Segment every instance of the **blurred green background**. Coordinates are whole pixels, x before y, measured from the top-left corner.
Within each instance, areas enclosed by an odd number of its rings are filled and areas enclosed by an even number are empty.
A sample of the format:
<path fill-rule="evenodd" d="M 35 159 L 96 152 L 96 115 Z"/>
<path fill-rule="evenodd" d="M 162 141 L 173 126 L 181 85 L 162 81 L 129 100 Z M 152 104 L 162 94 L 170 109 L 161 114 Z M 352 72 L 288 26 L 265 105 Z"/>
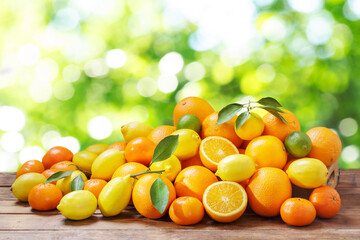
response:
<path fill-rule="evenodd" d="M 177 101 L 187 96 L 199 96 L 209 101 L 217 111 L 228 103 L 267 96 L 272 96 L 297 115 L 304 132 L 315 126 L 325 126 L 337 131 L 344 145 L 339 165 L 344 168 L 360 168 L 359 148 L 360 138 L 358 127 L 360 101 L 360 0 L 218 0 L 53 0 L 0 0 L 0 172 L 16 171 L 20 163 L 32 159 L 41 159 L 45 151 L 54 145 L 63 145 L 75 152 L 93 143 L 113 143 L 121 140 L 120 125 L 130 121 L 143 121 L 155 126 L 162 124 L 172 124 L 172 111 Z"/>

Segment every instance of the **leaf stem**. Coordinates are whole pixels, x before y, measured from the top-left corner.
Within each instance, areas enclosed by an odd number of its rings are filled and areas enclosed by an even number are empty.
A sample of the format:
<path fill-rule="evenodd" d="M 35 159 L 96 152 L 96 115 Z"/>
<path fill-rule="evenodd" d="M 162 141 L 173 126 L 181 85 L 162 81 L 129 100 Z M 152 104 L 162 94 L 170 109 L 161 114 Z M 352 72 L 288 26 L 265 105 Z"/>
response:
<path fill-rule="evenodd" d="M 151 171 L 147 170 L 146 171 L 139 173 L 130 175 L 130 177 L 136 178 L 135 177 L 137 176 L 149 173 L 160 173 L 160 174 L 166 170 Z"/>
<path fill-rule="evenodd" d="M 91 175 L 91 172 L 89 172 L 81 168 L 75 164 L 70 164 L 67 166 L 71 166 L 72 165 L 76 167 L 76 168 L 84 173 L 86 173 L 90 175 Z"/>

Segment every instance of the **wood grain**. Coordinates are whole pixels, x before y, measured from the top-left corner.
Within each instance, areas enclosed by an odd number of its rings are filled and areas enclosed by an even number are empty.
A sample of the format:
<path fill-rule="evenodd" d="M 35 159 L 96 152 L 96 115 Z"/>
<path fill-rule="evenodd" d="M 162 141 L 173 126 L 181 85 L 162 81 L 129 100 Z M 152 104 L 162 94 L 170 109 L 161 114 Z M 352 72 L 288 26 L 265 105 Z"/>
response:
<path fill-rule="evenodd" d="M 262 239 L 266 238 L 287 239 L 294 237 L 301 239 L 359 239 L 360 233 L 360 170 L 341 170 L 339 182 L 337 188 L 342 199 L 342 207 L 338 215 L 331 219 L 316 219 L 310 226 L 298 228 L 284 224 L 280 217 L 266 218 L 255 215 L 249 208 L 245 211 L 244 215 L 235 222 L 228 224 L 219 223 L 214 221 L 207 216 L 198 224 L 191 226 L 180 226 L 175 224 L 166 216 L 157 220 L 153 220 L 142 217 L 133 207 L 129 207 L 116 217 L 104 218 L 98 209 L 91 218 L 81 221 L 73 221 L 65 219 L 57 210 L 43 212 L 32 210 L 27 203 L 18 202 L 9 190 L 10 186 L 15 178 L 13 174 L 0 174 L 0 239 L 94 239 L 103 238 L 110 239 L 114 238 L 129 239 L 157 239 L 161 238 L 180 239 Z"/>

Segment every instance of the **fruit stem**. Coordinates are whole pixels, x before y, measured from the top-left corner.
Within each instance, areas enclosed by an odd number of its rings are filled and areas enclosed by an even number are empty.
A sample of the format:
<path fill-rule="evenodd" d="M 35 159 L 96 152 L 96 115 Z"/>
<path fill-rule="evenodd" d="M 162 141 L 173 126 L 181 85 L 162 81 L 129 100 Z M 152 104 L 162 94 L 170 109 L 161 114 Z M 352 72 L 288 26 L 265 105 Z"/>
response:
<path fill-rule="evenodd" d="M 130 175 L 130 177 L 136 178 L 135 177 L 137 176 L 149 173 L 160 173 L 160 174 L 166 170 L 151 171 L 147 170 L 146 171 L 139 173 Z"/>

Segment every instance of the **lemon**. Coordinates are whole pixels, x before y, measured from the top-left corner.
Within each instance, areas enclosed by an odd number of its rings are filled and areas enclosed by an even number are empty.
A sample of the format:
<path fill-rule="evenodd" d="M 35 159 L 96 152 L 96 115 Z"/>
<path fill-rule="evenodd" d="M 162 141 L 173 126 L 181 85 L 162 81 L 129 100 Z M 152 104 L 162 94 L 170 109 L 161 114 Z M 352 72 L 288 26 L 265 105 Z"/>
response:
<path fill-rule="evenodd" d="M 181 129 L 172 133 L 171 135 L 178 135 L 179 137 L 179 142 L 174 154 L 180 161 L 186 160 L 194 156 L 198 153 L 199 146 L 201 142 L 201 138 L 200 137 L 194 130 L 188 129 Z"/>
<path fill-rule="evenodd" d="M 240 182 L 250 178 L 254 173 L 255 171 L 255 164 L 252 158 L 246 155 L 242 154 L 233 154 L 235 155 L 230 155 L 224 158 L 219 162 L 217 170 L 215 174 L 215 175 L 219 177 L 224 181 L 231 181 Z"/>
<path fill-rule="evenodd" d="M 39 173 L 25 173 L 17 178 L 14 182 L 11 187 L 11 190 L 14 196 L 20 201 L 27 202 L 28 200 L 28 196 L 31 189 L 36 185 L 43 183 L 45 183 L 46 179 L 46 178 L 43 174 Z"/>
<path fill-rule="evenodd" d="M 135 121 L 126 124 L 121 127 L 121 131 L 126 142 L 130 142 L 133 139 L 137 137 L 145 137 L 149 135 L 149 134 L 154 128 L 150 126 L 147 124 Z"/>
<path fill-rule="evenodd" d="M 102 214 L 107 217 L 112 216 L 118 215 L 129 203 L 132 191 L 132 187 L 130 175 L 123 177 L 117 177 L 108 182 L 105 186 L 100 193 L 98 200 L 99 208 Z"/>
<path fill-rule="evenodd" d="M 191 114 L 187 114 L 187 115 L 182 116 L 178 121 L 176 125 L 176 129 L 191 129 L 199 133 L 201 129 L 201 122 L 199 118 L 195 115 Z"/>
<path fill-rule="evenodd" d="M 108 149 L 99 155 L 94 161 L 91 168 L 92 175 L 95 179 L 96 178 L 102 179 L 108 181 L 111 179 L 113 174 L 116 170 L 119 167 L 125 163 L 125 159 L 124 152 L 117 149 Z"/>
<path fill-rule="evenodd" d="M 84 150 L 91 152 L 92 152 L 98 155 L 105 151 L 107 149 L 108 145 L 106 144 L 94 144 L 89 146 Z"/>
<path fill-rule="evenodd" d="M 72 220 L 80 220 L 85 219 L 89 217 L 96 211 L 97 205 L 97 200 L 93 193 L 87 190 L 77 190 L 79 191 L 74 191 L 65 195 L 61 200 L 57 208 L 61 213 L 65 217 Z"/>
<path fill-rule="evenodd" d="M 74 170 L 71 175 L 61 179 L 57 181 L 56 186 L 62 191 L 63 195 L 67 194 L 67 193 L 71 192 L 71 184 L 72 180 L 76 178 L 78 175 L 82 174 L 82 179 L 83 177 L 84 183 L 87 179 L 87 178 L 85 174 L 78 170 Z"/>
<path fill-rule="evenodd" d="M 328 174 L 328 170 L 325 164 L 321 161 L 317 159 L 311 158 L 304 158 L 293 161 L 289 166 L 286 172 L 292 183 L 298 187 L 305 188 L 309 189 L 318 187 L 324 184 L 327 180 Z"/>
<path fill-rule="evenodd" d="M 263 133 L 264 127 L 264 123 L 261 117 L 256 113 L 252 111 L 251 111 L 249 117 L 242 126 L 238 129 L 236 129 L 236 124 L 234 124 L 235 131 L 236 133 L 241 139 L 246 140 L 251 140 L 259 136 Z"/>
<path fill-rule="evenodd" d="M 152 171 L 164 170 L 166 171 L 161 174 L 166 177 L 171 181 L 174 181 L 177 175 L 181 170 L 181 164 L 179 160 L 176 156 L 172 155 L 171 157 L 165 160 L 159 162 L 155 162 L 151 164 L 150 169 Z"/>
<path fill-rule="evenodd" d="M 300 158 L 304 157 L 311 151 L 312 143 L 310 137 L 306 134 L 300 131 L 296 131 L 291 133 L 286 137 L 286 138 L 284 143 L 287 151 L 289 153 L 294 157 L 296 158 Z"/>
<path fill-rule="evenodd" d="M 84 150 L 77 153 L 73 156 L 73 163 L 80 167 L 82 169 L 89 172 L 91 171 L 91 167 L 98 155 L 96 153 Z"/>

